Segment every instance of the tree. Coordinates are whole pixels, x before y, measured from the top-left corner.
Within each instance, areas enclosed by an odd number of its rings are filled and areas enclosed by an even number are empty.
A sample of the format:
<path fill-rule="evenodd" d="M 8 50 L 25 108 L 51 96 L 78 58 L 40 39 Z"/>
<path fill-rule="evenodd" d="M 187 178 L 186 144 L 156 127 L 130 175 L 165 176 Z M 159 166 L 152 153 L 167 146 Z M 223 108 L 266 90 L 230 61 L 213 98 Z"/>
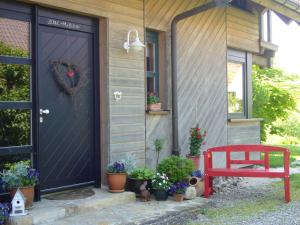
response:
<path fill-rule="evenodd" d="M 285 86 L 286 82 L 285 81 L 290 79 L 282 70 L 271 68 L 266 68 L 262 69 L 255 65 L 253 67 L 253 116 L 259 118 L 263 118 L 264 120 L 261 124 L 261 140 L 265 141 L 268 128 L 272 134 L 279 134 L 280 131 L 273 124 L 278 118 L 283 120 L 287 119 L 291 111 L 296 111 L 296 100 L 292 93 Z"/>

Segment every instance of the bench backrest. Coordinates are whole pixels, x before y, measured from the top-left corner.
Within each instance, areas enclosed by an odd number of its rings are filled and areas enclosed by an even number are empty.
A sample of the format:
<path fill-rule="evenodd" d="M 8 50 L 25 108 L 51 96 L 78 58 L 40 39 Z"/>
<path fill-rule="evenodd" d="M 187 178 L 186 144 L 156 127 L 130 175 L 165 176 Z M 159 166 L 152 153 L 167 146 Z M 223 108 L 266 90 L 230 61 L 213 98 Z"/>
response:
<path fill-rule="evenodd" d="M 266 168 L 264 169 L 268 169 L 270 168 L 269 157 L 269 153 L 272 152 L 280 152 L 285 155 L 284 156 L 284 165 L 288 165 L 289 159 L 289 153 L 290 155 L 289 149 L 281 147 L 274 146 L 258 145 L 232 145 L 228 146 L 224 146 L 214 147 L 209 149 L 204 153 L 205 157 L 212 158 L 212 153 L 215 152 L 225 152 L 226 154 L 226 168 L 231 168 L 232 163 L 233 164 L 242 164 L 246 165 L 251 164 L 258 165 L 262 165 Z M 231 153 L 234 152 L 244 152 L 246 158 L 241 160 L 231 159 Z M 253 152 L 257 152 L 264 153 L 264 159 L 254 160 L 250 159 L 250 153 Z"/>

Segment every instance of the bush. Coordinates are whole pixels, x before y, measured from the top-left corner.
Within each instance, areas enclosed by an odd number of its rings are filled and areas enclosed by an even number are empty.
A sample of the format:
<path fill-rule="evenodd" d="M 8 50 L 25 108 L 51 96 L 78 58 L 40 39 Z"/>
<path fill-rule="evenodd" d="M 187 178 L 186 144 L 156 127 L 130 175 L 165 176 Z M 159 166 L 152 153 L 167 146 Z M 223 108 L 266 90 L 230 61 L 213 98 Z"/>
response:
<path fill-rule="evenodd" d="M 135 169 L 130 173 L 129 177 L 132 178 L 142 180 L 150 180 L 154 178 L 155 176 L 155 175 L 154 171 L 151 170 L 145 167 L 146 168 L 139 168 Z"/>
<path fill-rule="evenodd" d="M 173 183 L 180 181 L 187 177 L 192 173 L 194 168 L 192 160 L 183 157 L 175 156 L 171 156 L 171 157 L 164 159 L 158 166 L 157 171 L 160 173 L 164 173 L 168 176 L 169 180 Z"/>

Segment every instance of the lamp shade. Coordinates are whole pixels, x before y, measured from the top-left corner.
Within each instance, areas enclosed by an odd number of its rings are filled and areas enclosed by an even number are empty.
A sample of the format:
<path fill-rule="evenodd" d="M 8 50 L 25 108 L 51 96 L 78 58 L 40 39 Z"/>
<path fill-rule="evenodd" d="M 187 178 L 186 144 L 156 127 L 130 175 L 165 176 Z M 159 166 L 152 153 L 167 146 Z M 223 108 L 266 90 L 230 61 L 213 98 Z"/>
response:
<path fill-rule="evenodd" d="M 130 48 L 134 49 L 138 51 L 144 50 L 143 49 L 145 46 L 139 39 L 137 36 L 134 41 L 130 43 Z"/>

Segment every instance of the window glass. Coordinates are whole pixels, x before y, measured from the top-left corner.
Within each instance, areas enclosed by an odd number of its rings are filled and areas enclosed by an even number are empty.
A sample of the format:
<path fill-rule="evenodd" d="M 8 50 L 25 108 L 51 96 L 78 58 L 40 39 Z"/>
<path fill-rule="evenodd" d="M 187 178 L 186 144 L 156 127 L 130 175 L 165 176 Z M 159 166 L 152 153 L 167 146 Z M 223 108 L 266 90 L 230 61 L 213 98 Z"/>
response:
<path fill-rule="evenodd" d="M 231 113 L 243 113 L 244 111 L 244 82 L 243 83 L 244 77 L 244 63 L 236 62 L 228 62 L 227 70 L 228 84 L 228 112 Z"/>
<path fill-rule="evenodd" d="M 26 154 L 22 153 L 24 154 L 8 155 L 0 155 L 0 171 L 4 170 L 2 169 L 7 169 L 6 165 L 9 164 L 25 160 L 30 160 L 31 158 L 31 154 L 27 153 Z"/>
<path fill-rule="evenodd" d="M 268 16 L 268 11 L 267 11 L 263 13 L 262 18 L 262 37 L 263 41 L 267 41 L 269 40 L 268 25 L 269 27 Z"/>
<path fill-rule="evenodd" d="M 155 43 L 147 43 L 146 48 L 146 54 L 147 72 L 153 72 L 151 73 L 155 72 Z"/>
<path fill-rule="evenodd" d="M 0 101 L 30 101 L 30 73 L 31 75 L 30 65 L 5 64 L 0 64 Z"/>
<path fill-rule="evenodd" d="M 29 22 L 11 19 L 5 18 L 0 18 L 0 55 L 5 56 L 22 57 L 26 57 L 26 58 L 30 56 L 30 24 Z"/>
<path fill-rule="evenodd" d="M 31 110 L 6 109 L 2 110 L 0 110 L 0 147 L 17 146 L 30 145 L 31 143 Z"/>

